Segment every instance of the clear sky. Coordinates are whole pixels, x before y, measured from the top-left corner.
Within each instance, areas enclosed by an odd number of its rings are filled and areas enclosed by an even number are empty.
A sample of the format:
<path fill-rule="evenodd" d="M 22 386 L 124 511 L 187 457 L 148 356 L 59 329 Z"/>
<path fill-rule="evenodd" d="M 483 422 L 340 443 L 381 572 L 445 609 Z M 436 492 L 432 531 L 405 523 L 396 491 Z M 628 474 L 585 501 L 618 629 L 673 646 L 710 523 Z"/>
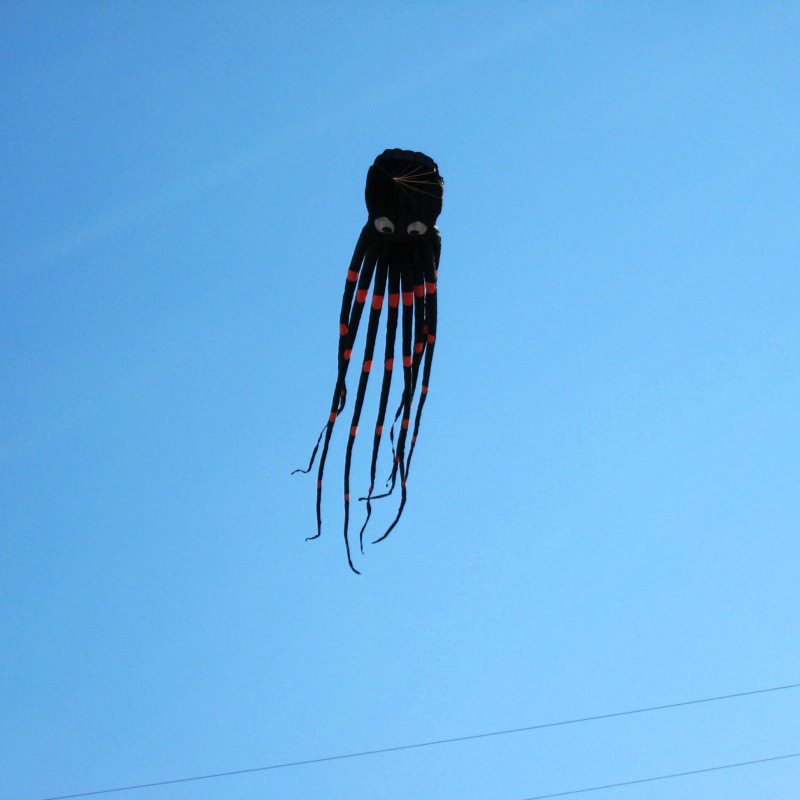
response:
<path fill-rule="evenodd" d="M 800 6 L 795 2 L 293 2 L 4 2 L 0 14 L 0 527 L 0 798 L 28 800 L 455 737 L 800 682 L 800 270 Z M 389 539 L 357 555 L 360 577 L 347 568 L 341 532 L 344 428 L 337 430 L 328 464 L 322 537 L 314 542 L 314 476 L 289 475 L 306 462 L 328 409 L 335 378 L 339 304 L 348 262 L 366 214 L 362 193 L 367 167 L 388 146 L 419 150 L 435 158 L 445 179 L 437 352 L 404 517 Z M 133 800 L 303 798 L 511 800 L 800 752 L 800 688 L 694 707 L 416 750 L 121 793 Z M 800 759 L 588 794 L 613 800 L 797 798 Z M 352 469 L 354 492 L 368 488 L 365 441 Z M 364 420 L 377 413 L 375 379 Z"/>

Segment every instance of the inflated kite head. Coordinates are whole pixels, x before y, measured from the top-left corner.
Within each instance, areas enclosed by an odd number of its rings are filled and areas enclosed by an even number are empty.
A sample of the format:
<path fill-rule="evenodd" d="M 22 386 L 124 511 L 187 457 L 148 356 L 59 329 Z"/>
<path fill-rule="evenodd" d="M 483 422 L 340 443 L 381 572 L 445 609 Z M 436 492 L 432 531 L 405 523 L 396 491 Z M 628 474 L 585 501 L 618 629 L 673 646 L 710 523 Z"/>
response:
<path fill-rule="evenodd" d="M 369 216 L 369 222 L 381 237 L 391 241 L 406 241 L 432 235 L 437 218 L 441 212 L 444 183 L 433 160 L 420 152 L 397 149 L 386 149 L 375 161 L 368 171 L 365 192 L 365 198 Z"/>

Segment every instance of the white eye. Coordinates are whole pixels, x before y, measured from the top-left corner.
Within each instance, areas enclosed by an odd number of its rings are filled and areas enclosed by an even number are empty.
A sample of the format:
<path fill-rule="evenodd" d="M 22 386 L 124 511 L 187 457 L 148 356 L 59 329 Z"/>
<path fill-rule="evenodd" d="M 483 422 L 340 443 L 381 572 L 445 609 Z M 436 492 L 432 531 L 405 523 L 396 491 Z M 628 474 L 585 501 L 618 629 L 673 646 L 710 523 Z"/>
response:
<path fill-rule="evenodd" d="M 425 234 L 427 230 L 427 226 L 420 221 L 416 221 L 407 226 L 407 234 L 414 236 L 420 236 Z"/>
<path fill-rule="evenodd" d="M 378 231 L 382 233 L 389 234 L 394 233 L 395 227 L 392 221 L 387 217 L 383 216 L 376 219 L 374 223 L 375 227 Z"/>

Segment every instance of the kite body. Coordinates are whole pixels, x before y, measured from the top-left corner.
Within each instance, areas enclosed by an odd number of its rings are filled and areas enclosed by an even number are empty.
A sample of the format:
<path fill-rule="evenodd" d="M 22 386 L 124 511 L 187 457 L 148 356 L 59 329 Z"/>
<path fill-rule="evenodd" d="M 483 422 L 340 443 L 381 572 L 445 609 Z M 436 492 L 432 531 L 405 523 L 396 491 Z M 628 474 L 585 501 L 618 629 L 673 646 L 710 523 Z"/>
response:
<path fill-rule="evenodd" d="M 357 242 L 347 274 L 339 322 L 338 371 L 329 417 L 314 448 L 308 468 L 300 471 L 309 473 L 322 443 L 317 478 L 317 534 L 312 539 L 321 535 L 321 506 L 323 474 L 333 427 L 345 408 L 347 396 L 346 379 L 360 321 L 372 288 L 363 358 L 350 424 L 344 467 L 344 535 L 349 565 L 354 571 L 348 534 L 350 511 L 350 466 L 369 376 L 373 368 L 373 358 L 383 307 L 387 305 L 382 387 L 373 439 L 369 491 L 364 498 L 367 514 L 358 539 L 363 553 L 363 536 L 372 511 L 371 501 L 391 495 L 399 479 L 400 499 L 395 520 L 375 542 L 385 539 L 398 522 L 406 502 L 406 484 L 429 382 L 436 335 L 437 313 L 437 278 L 441 239 L 435 224 L 442 207 L 443 182 L 435 162 L 422 153 L 391 148 L 377 157 L 367 174 L 365 197 L 369 217 Z M 393 459 L 387 492 L 374 495 L 377 462 L 395 366 L 395 342 L 398 326 L 401 330 L 403 394 L 390 431 Z M 412 428 L 411 410 L 416 398 L 416 409 Z M 393 428 L 399 420 L 396 441 Z"/>

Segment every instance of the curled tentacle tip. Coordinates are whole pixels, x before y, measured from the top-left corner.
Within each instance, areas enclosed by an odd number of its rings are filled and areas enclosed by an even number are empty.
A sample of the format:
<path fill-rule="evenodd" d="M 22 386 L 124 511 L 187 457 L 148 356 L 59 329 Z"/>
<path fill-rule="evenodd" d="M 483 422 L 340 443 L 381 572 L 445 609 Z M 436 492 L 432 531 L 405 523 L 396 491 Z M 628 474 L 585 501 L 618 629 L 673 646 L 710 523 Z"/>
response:
<path fill-rule="evenodd" d="M 391 532 L 394 526 L 394 525 L 382 535 L 373 541 L 372 544 L 376 544 L 381 542 L 386 539 Z"/>
<path fill-rule="evenodd" d="M 321 533 L 321 532 L 309 537 L 306 537 L 305 541 L 310 541 L 320 537 Z"/>

